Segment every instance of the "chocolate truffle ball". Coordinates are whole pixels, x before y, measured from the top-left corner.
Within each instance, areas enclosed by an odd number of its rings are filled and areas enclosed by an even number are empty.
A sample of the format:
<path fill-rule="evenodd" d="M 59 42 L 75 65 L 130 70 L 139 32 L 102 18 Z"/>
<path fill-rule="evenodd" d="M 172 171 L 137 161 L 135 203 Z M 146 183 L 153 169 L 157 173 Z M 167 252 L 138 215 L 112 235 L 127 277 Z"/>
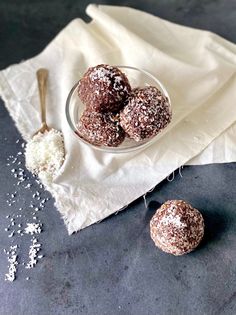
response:
<path fill-rule="evenodd" d="M 148 86 L 150 87 L 138 88 L 134 89 L 131 94 L 128 103 L 121 112 L 120 117 L 120 122 L 122 127 L 129 136 L 136 141 L 141 141 L 152 137 L 156 135 L 170 123 L 172 115 L 170 105 L 168 98 L 161 93 L 156 87 Z"/>
<path fill-rule="evenodd" d="M 196 248 L 202 239 L 204 234 L 204 221 L 202 216 L 200 212 L 196 209 L 186 202 L 182 200 L 171 200 L 166 202 L 157 210 L 155 214 L 152 218 L 150 222 L 150 233 L 155 245 L 165 252 L 178 256 L 178 255 L 182 255 L 190 252 Z"/>
<path fill-rule="evenodd" d="M 77 127 L 77 131 L 78 135 L 90 143 L 99 146 L 103 145 L 108 146 L 116 147 L 122 143 L 125 137 L 125 133 L 122 129 L 119 124 L 119 115 L 111 113 L 104 113 L 92 112 L 88 110 L 84 110 Z"/>
<path fill-rule="evenodd" d="M 81 100 L 86 106 L 91 108 L 91 110 L 100 112 L 113 111 L 117 111 L 123 107 L 131 91 L 131 87 L 125 74 L 120 71 L 117 67 L 102 64 L 94 67 L 90 67 L 79 82 L 78 89 L 78 93 Z"/>

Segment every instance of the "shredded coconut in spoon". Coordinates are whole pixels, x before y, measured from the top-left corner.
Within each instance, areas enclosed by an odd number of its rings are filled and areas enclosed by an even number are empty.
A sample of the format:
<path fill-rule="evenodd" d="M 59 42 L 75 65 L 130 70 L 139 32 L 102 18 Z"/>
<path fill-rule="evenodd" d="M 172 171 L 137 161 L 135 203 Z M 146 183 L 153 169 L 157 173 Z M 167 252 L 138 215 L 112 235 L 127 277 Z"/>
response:
<path fill-rule="evenodd" d="M 43 184 L 50 184 L 55 176 L 56 176 L 60 168 L 64 161 L 65 154 L 64 145 L 64 141 L 62 133 L 60 131 L 53 129 L 44 133 L 38 133 L 28 142 L 26 146 L 25 153 L 26 167 L 33 173 L 38 175 L 41 180 Z"/>

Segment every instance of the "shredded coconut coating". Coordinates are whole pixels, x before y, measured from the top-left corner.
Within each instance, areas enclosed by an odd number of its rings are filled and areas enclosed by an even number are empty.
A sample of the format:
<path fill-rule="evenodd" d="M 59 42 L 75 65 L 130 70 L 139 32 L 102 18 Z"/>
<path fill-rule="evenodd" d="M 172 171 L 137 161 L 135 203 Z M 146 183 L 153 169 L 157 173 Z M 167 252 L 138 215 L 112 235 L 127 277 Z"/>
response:
<path fill-rule="evenodd" d="M 152 218 L 150 222 L 150 234 L 156 246 L 165 252 L 172 254 L 177 256 L 189 253 L 197 247 L 202 239 L 204 234 L 204 221 L 202 216 L 200 212 L 196 209 L 186 202 L 182 200 L 171 200 L 166 202 L 157 210 L 155 214 Z"/>
<path fill-rule="evenodd" d="M 131 91 L 131 87 L 125 74 L 120 71 L 117 67 L 102 64 L 94 67 L 90 67 L 79 82 L 78 90 L 78 94 L 81 100 L 86 106 L 87 108 L 91 108 L 91 110 L 100 112 L 105 111 L 117 111 L 123 107 Z"/>
<path fill-rule="evenodd" d="M 60 168 L 64 161 L 65 152 L 64 147 L 64 141 L 62 133 L 59 130 L 51 129 L 50 131 L 43 133 L 36 134 L 26 145 L 25 153 L 26 167 L 33 173 L 39 176 L 44 184 L 50 184 L 55 176 L 56 176 Z"/>
<path fill-rule="evenodd" d="M 122 143 L 125 137 L 125 133 L 121 128 L 119 122 L 119 115 L 111 113 L 104 113 L 92 112 L 88 110 L 83 113 L 80 119 L 77 130 L 78 135 L 90 143 L 99 146 L 103 145 L 108 146 L 116 147 Z"/>
<path fill-rule="evenodd" d="M 144 88 L 137 88 L 133 90 L 129 99 L 128 103 L 121 112 L 120 117 L 120 122 L 121 126 L 129 136 L 131 138 L 138 142 L 152 137 L 158 134 L 162 130 L 170 123 L 172 116 L 170 105 L 168 98 L 163 95 L 156 87 L 149 86 Z"/>

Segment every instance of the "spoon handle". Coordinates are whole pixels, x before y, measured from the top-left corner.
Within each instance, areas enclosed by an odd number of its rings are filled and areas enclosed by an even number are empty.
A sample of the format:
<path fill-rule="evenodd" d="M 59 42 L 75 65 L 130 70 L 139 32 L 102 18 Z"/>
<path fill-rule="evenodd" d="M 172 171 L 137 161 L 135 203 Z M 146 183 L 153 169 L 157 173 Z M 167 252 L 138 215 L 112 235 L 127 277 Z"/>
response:
<path fill-rule="evenodd" d="M 46 69 L 41 68 L 36 72 L 38 84 L 39 94 L 40 98 L 41 116 L 42 125 L 47 126 L 46 121 L 46 100 L 47 84 L 48 74 L 48 70 Z"/>

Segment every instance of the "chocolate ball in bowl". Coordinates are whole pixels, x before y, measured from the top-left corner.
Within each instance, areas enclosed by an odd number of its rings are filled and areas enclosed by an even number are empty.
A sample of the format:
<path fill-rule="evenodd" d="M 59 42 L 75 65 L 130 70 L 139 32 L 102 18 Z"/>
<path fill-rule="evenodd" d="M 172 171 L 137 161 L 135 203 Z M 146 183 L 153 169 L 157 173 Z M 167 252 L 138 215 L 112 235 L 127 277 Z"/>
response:
<path fill-rule="evenodd" d="M 118 111 L 124 106 L 127 99 L 131 91 L 131 87 L 125 74 L 120 71 L 117 67 L 102 64 L 94 67 L 90 67 L 79 82 L 78 91 L 79 96 L 81 100 L 87 107 L 94 111 L 103 112 Z"/>
<path fill-rule="evenodd" d="M 151 138 L 156 135 L 168 125 L 171 121 L 172 115 L 170 104 L 168 98 L 159 90 L 155 87 L 149 86 L 142 88 L 137 88 L 133 90 L 129 98 L 127 105 L 123 109 L 120 114 L 120 120 L 121 126 L 130 137 L 136 141 L 140 141 Z"/>
<path fill-rule="evenodd" d="M 93 112 L 89 110 L 85 110 L 82 115 L 78 124 L 77 128 L 77 132 L 79 136 L 90 143 L 94 145 L 100 146 L 104 145 L 105 146 L 116 147 L 122 143 L 125 137 L 125 133 L 120 126 L 119 121 L 119 114 L 115 114 L 111 112 L 105 113 Z"/>
<path fill-rule="evenodd" d="M 197 247 L 202 239 L 204 234 L 204 221 L 202 216 L 200 212 L 196 209 L 186 202 L 182 200 L 171 200 L 166 202 L 157 210 L 155 214 L 152 218 L 150 222 L 150 234 L 156 246 L 165 252 L 172 254 L 177 256 L 189 253 Z"/>

